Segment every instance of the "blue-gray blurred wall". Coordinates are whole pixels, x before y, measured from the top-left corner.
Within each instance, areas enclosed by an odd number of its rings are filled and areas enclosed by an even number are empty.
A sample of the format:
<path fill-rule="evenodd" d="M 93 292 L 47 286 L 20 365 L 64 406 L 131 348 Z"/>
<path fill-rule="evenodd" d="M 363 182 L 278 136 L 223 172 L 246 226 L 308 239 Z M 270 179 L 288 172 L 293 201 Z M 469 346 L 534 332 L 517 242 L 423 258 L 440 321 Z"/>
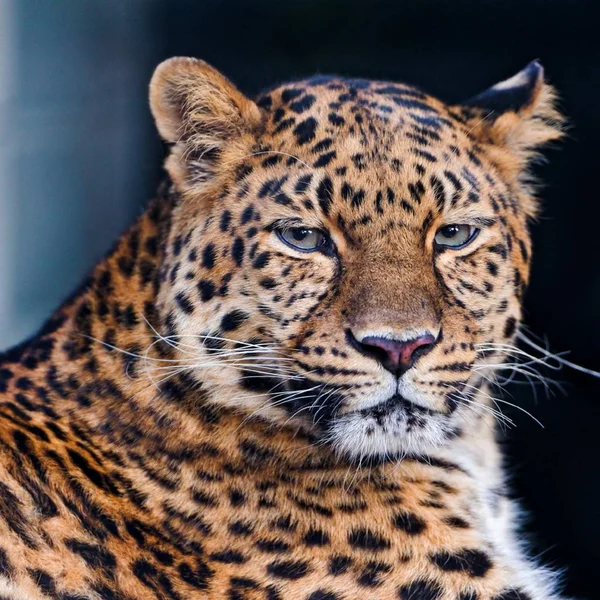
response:
<path fill-rule="evenodd" d="M 161 41 L 153 25 L 160 20 L 160 3 L 153 0 L 104 0 L 100 2 L 89 0 L 0 0 L 0 350 L 29 337 L 80 281 L 118 235 L 141 210 L 153 188 L 161 146 L 152 125 L 147 105 L 147 83 L 154 66 L 160 58 Z"/>

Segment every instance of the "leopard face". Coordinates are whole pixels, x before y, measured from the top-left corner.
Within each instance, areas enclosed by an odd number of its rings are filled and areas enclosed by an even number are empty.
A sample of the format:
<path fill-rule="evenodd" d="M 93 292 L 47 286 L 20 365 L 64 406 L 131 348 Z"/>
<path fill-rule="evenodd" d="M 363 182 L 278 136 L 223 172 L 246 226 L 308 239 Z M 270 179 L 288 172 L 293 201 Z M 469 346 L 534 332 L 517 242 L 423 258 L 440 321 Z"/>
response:
<path fill-rule="evenodd" d="M 531 249 L 528 221 L 536 212 L 526 172 L 536 146 L 561 135 L 550 89 L 537 62 L 463 106 L 451 106 L 405 84 L 321 77 L 277 87 L 252 103 L 207 64 L 189 59 L 171 59 L 158 68 L 151 86 L 151 104 L 160 133 L 174 146 L 166 164 L 179 200 L 173 219 L 158 301 L 163 331 L 189 375 L 202 387 L 210 400 L 280 424 L 308 429 L 342 453 L 358 460 L 424 452 L 465 434 L 490 409 L 481 388 L 487 378 L 485 365 L 503 360 L 502 344 L 512 341 L 520 318 L 522 292 L 528 280 Z"/>

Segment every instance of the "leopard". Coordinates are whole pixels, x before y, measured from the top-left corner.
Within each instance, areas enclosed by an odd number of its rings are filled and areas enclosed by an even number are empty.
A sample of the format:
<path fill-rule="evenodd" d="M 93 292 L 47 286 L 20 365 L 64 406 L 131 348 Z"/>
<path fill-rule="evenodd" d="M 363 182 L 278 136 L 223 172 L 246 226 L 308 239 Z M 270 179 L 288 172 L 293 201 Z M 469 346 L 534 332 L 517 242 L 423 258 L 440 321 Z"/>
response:
<path fill-rule="evenodd" d="M 196 600 L 562 600 L 562 575 L 531 557 L 520 527 L 523 513 L 512 494 L 490 374 L 505 363 L 521 326 L 523 295 L 530 278 L 532 226 L 540 207 L 533 169 L 542 147 L 564 136 L 565 121 L 539 61 L 467 101 L 450 104 L 406 83 L 321 75 L 275 86 L 252 100 L 217 70 L 199 59 L 176 57 L 159 64 L 150 82 L 150 109 L 167 150 L 164 181 L 139 218 L 34 337 L 0 355 L 0 599 L 5 600 Z"/>

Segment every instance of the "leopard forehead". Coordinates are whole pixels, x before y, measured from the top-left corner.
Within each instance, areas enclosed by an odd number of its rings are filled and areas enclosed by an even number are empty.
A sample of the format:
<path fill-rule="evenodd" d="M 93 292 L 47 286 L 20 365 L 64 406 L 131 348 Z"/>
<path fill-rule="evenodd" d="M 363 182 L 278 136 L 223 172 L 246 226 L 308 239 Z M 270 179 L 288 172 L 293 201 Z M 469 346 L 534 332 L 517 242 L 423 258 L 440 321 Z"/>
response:
<path fill-rule="evenodd" d="M 263 131 L 247 156 L 242 158 L 236 169 L 236 197 L 240 198 L 257 196 L 265 210 L 269 209 L 267 200 L 274 200 L 280 211 L 297 212 L 315 211 L 337 224 L 347 237 L 368 225 L 369 233 L 386 232 L 412 221 L 424 221 L 425 229 L 435 214 L 456 209 L 490 215 L 508 209 L 519 212 L 514 181 L 503 176 L 498 153 L 489 152 L 472 133 L 470 110 L 450 107 L 414 87 L 383 82 L 320 77 L 279 87 L 260 97 L 257 103 L 263 111 Z M 262 187 L 252 191 L 249 181 L 262 180 Z"/>

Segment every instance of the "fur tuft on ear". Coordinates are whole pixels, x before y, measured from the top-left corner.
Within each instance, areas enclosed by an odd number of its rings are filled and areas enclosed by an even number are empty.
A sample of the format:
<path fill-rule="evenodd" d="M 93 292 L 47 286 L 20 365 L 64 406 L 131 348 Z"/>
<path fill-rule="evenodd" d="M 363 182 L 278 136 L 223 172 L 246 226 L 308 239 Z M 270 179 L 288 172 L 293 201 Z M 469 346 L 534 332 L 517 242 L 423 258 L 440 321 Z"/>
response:
<path fill-rule="evenodd" d="M 261 113 L 256 104 L 239 92 L 227 78 L 203 61 L 191 58 L 174 57 L 161 63 L 155 71 L 150 84 L 150 105 L 159 133 L 165 140 L 175 145 L 166 164 L 167 170 L 178 187 L 184 191 L 197 192 L 215 176 L 219 159 L 226 150 L 232 152 L 247 146 L 248 138 L 261 122 Z"/>
<path fill-rule="evenodd" d="M 527 164 L 537 156 L 537 149 L 548 142 L 561 138 L 564 133 L 564 119 L 556 108 L 556 94 L 553 87 L 544 82 L 544 69 L 538 61 L 532 61 L 521 71 L 512 77 L 497 84 L 458 107 L 472 127 L 471 132 L 482 143 L 507 150 L 512 156 L 512 160 L 500 162 L 519 170 L 526 168 Z"/>

